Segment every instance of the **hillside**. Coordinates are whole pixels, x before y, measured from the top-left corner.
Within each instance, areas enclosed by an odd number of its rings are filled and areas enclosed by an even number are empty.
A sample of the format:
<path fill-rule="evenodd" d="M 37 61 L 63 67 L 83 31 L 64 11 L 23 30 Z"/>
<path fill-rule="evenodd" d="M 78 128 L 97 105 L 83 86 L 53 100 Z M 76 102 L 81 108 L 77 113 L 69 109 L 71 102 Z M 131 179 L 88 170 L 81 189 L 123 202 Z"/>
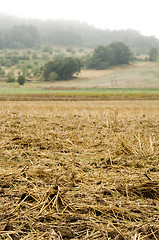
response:
<path fill-rule="evenodd" d="M 147 52 L 151 47 L 155 47 L 159 50 L 159 40 L 153 36 L 151 37 L 141 35 L 138 31 L 130 29 L 126 30 L 120 30 L 112 31 L 108 29 L 104 30 L 99 29 L 86 23 L 82 23 L 78 21 L 58 20 L 50 20 L 44 21 L 40 20 L 22 19 L 17 18 L 0 14 L 0 49 L 7 48 L 35 48 L 40 47 L 41 44 L 46 44 L 62 46 L 70 46 L 91 47 L 95 47 L 101 44 L 103 45 L 107 45 L 113 42 L 119 41 L 124 43 L 137 52 Z"/>

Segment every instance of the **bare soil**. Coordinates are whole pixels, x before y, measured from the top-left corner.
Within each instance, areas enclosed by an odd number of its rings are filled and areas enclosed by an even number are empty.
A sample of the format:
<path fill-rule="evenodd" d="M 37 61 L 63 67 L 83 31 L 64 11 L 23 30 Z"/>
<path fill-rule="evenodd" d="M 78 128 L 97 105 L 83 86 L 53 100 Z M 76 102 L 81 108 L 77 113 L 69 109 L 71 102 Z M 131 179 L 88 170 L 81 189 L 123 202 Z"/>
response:
<path fill-rule="evenodd" d="M 159 101 L 124 101 L 94 102 L 90 101 L 70 102 L 19 102 L 4 101 L 0 105 L 0 224 L 0 239 L 26 240 L 37 239 L 77 239 L 99 239 L 138 240 L 159 239 Z"/>

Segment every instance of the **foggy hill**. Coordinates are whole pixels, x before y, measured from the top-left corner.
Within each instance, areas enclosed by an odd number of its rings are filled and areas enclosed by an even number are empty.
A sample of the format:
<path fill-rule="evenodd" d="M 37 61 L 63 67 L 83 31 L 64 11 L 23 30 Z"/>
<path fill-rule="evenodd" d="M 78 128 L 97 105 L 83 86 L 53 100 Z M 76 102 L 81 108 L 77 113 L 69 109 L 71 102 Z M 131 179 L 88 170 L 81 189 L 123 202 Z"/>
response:
<path fill-rule="evenodd" d="M 99 29 L 86 23 L 82 23 L 78 21 L 68 20 L 45 20 L 23 19 L 2 14 L 0 14 L 0 48 L 22 48 L 33 47 L 38 46 L 42 44 L 48 44 L 62 46 L 94 47 L 100 45 L 108 45 L 113 42 L 122 42 L 129 46 L 130 48 L 135 50 L 140 49 L 140 52 L 145 52 L 151 48 L 155 46 L 159 50 L 159 39 L 153 36 L 150 37 L 141 35 L 138 31 L 130 29 L 126 30 L 116 30 L 112 31 L 108 29 L 104 30 Z"/>

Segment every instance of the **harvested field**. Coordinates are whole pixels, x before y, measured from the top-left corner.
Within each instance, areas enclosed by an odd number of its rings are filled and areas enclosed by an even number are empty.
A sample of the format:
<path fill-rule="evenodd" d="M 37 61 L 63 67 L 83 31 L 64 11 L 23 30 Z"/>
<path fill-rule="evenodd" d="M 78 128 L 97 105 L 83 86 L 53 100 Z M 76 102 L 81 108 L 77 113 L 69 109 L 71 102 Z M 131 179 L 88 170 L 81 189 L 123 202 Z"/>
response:
<path fill-rule="evenodd" d="M 95 239 L 138 240 L 159 239 L 159 101 L 139 101 L 77 102 L 33 102 L 17 102 L 5 101 L 0 104 L 0 186 L 0 239 L 24 240 L 41 239 L 57 240 L 64 239 L 76 239 L 91 240 Z"/>

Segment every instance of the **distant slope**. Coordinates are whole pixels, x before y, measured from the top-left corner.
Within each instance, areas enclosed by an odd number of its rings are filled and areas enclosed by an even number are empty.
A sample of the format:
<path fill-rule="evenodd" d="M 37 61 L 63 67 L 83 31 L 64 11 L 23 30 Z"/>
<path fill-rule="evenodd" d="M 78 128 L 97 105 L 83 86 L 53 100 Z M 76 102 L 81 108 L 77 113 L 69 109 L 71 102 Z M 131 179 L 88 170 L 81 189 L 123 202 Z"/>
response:
<path fill-rule="evenodd" d="M 114 31 L 106 30 L 102 30 L 89 25 L 78 21 L 58 20 L 49 20 L 45 21 L 39 20 L 29 20 L 17 18 L 0 14 L 0 48 L 17 46 L 21 47 L 22 45 L 24 48 L 28 46 L 24 46 L 20 42 L 27 42 L 27 38 L 31 38 L 35 45 L 40 43 L 41 44 L 48 44 L 62 46 L 68 46 L 91 47 L 95 47 L 100 44 L 107 45 L 113 42 L 119 41 L 125 43 L 130 47 L 134 49 L 140 48 L 144 52 L 153 47 L 159 48 L 159 39 L 152 37 L 143 36 L 137 31 L 129 29 L 130 30 L 118 30 Z M 18 28 L 17 25 L 30 25 L 35 26 L 36 30 L 32 32 L 31 30 L 27 32 L 27 35 L 23 34 L 22 27 Z M 19 37 L 16 40 L 16 35 Z M 35 33 L 36 31 L 36 37 Z"/>
<path fill-rule="evenodd" d="M 144 62 L 142 63 L 136 63 L 132 65 L 120 67 L 116 67 L 111 69 L 105 70 L 83 70 L 80 75 L 78 79 L 76 79 L 68 81 L 57 82 L 49 84 L 49 88 L 84 88 L 159 88 L 159 63 L 156 63 Z"/>

